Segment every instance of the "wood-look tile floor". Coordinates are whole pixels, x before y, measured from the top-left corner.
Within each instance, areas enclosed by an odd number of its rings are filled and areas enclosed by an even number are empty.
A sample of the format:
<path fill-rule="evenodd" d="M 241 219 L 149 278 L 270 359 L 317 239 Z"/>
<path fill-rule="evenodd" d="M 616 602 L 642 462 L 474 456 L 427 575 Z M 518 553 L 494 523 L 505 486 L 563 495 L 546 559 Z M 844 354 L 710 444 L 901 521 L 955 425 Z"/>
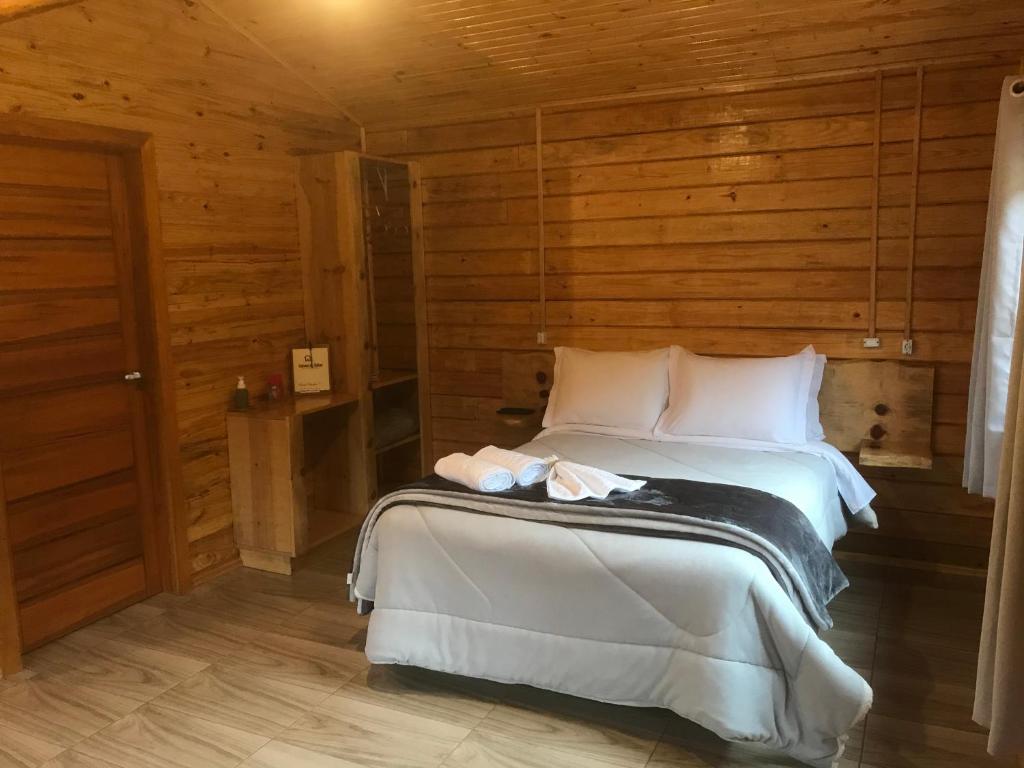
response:
<path fill-rule="evenodd" d="M 765 751 L 729 744 L 666 711 L 605 705 L 519 686 L 505 686 L 411 669 L 369 665 L 362 652 L 366 624 L 343 599 L 352 540 L 350 536 L 321 549 L 291 578 L 238 569 L 184 597 L 160 595 L 33 652 L 17 680 L 0 681 L 0 768 L 645 768 L 713 768 L 794 766 L 798 763 Z M 858 577 L 833 605 L 835 627 L 826 637 L 839 654 L 873 684 L 876 702 L 866 721 L 852 735 L 842 768 L 964 768 L 1002 765 L 985 755 L 985 734 L 971 722 L 974 670 L 982 601 L 979 589 L 942 589 L 874 575 Z"/>

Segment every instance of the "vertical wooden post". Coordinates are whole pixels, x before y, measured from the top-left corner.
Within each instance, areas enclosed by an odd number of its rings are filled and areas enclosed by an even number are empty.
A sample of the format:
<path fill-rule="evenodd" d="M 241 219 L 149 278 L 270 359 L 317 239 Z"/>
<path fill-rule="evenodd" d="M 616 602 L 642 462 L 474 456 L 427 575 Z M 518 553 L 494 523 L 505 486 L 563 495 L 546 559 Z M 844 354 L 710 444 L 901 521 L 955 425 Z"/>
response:
<path fill-rule="evenodd" d="M 539 326 L 538 343 L 546 343 L 547 322 L 546 311 L 546 267 L 545 234 L 544 189 L 542 122 L 542 109 L 537 106 L 535 116 L 535 126 L 536 130 L 535 139 L 537 187 L 538 274 L 539 306 L 540 321 Z"/>
<path fill-rule="evenodd" d="M 360 178 L 360 154 L 353 152 L 304 156 L 299 162 L 298 205 L 303 276 L 306 331 L 308 341 L 325 343 L 329 346 L 333 389 L 358 395 L 358 411 L 347 427 L 351 509 L 360 514 L 367 509 L 376 487 L 376 469 L 370 437 L 372 433 L 372 396 L 368 384 L 369 345 L 367 337 L 365 253 L 362 225 L 362 195 Z"/>
<path fill-rule="evenodd" d="M 419 400 L 421 463 L 422 474 L 430 474 L 433 466 L 432 422 L 430 391 L 429 329 L 425 273 L 422 203 L 422 180 L 420 164 L 411 161 L 408 166 L 410 191 L 410 231 L 412 251 L 412 266 L 414 286 L 414 304 L 417 332 L 416 339 L 417 383 Z"/>
<path fill-rule="evenodd" d="M 0 465 L 0 678 L 14 674 L 21 670 L 21 641 L 18 603 L 14 583 L 10 537 L 8 525 L 2 469 Z"/>
<path fill-rule="evenodd" d="M 361 274 L 365 275 L 366 336 L 368 345 L 367 368 L 368 383 L 373 384 L 380 378 L 380 358 L 377 311 L 376 305 L 374 240 L 372 236 L 372 224 L 369 207 L 370 193 L 369 182 L 361 157 L 358 162 L 360 205 L 358 222 L 363 240 L 363 262 L 360 266 Z"/>
<path fill-rule="evenodd" d="M 334 175 L 337 180 L 335 206 L 337 212 L 335 237 L 340 250 L 330 255 L 333 265 L 341 270 L 342 292 L 338 299 L 341 311 L 339 330 L 342 334 L 346 366 L 344 390 L 359 394 L 359 415 L 355 418 L 349 435 L 350 465 L 353 488 L 351 497 L 354 510 L 366 510 L 377 496 L 377 467 L 373 441 L 374 427 L 373 395 L 370 388 L 371 358 L 370 320 L 368 303 L 369 279 L 366 268 L 368 260 L 363 211 L 362 157 L 359 153 L 347 151 L 333 156 Z"/>
<path fill-rule="evenodd" d="M 911 354 L 907 350 L 913 348 L 908 346 L 912 338 L 914 278 L 916 247 L 916 233 L 919 179 L 920 151 L 922 126 L 924 66 L 918 66 L 916 74 L 917 80 L 917 90 L 911 173 L 910 201 L 906 277 L 904 339 L 904 354 Z"/>
<path fill-rule="evenodd" d="M 883 88 L 883 74 L 880 69 L 875 75 L 875 100 L 873 150 L 873 174 L 870 265 L 869 308 L 869 319 L 868 338 L 877 338 L 877 283 L 879 236 L 879 197 L 881 150 L 881 131 Z"/>
<path fill-rule="evenodd" d="M 136 294 L 145 290 L 138 284 L 143 277 L 137 268 L 137 256 L 132 247 L 130 207 L 132 191 L 128 189 L 124 158 L 119 155 L 108 155 L 106 160 L 112 221 L 112 243 L 118 277 L 119 300 L 122 310 L 121 332 L 125 347 L 125 369 L 152 372 L 146 362 L 139 326 L 144 326 L 143 317 Z M 168 540 L 160 541 L 158 530 L 160 512 L 154 498 L 152 453 L 140 451 L 136 458 L 135 475 L 138 492 L 138 507 L 141 514 L 142 548 L 145 565 L 147 597 L 162 591 L 167 569 L 162 562 L 164 547 L 173 544 Z M 140 388 L 134 387 L 128 391 L 131 407 L 133 441 L 136 446 L 151 446 L 158 435 L 149 433 L 153 414 L 147 412 L 147 399 Z"/>
<path fill-rule="evenodd" d="M 143 141 L 138 150 L 126 155 L 125 172 L 134 204 L 131 208 L 131 247 L 137 261 L 145 264 L 145 275 L 136 279 L 136 290 L 140 295 L 138 302 L 147 319 L 141 326 L 144 360 L 149 378 L 150 437 L 156 447 L 153 463 L 154 497 L 157 508 L 157 528 L 159 541 L 166 543 L 167 551 L 162 560 L 164 589 L 180 594 L 189 592 L 193 583 L 187 530 L 188 524 L 181 465 L 174 364 L 172 358 L 168 296 L 161 243 L 160 196 L 157 184 L 157 167 L 154 141 L 150 135 Z"/>

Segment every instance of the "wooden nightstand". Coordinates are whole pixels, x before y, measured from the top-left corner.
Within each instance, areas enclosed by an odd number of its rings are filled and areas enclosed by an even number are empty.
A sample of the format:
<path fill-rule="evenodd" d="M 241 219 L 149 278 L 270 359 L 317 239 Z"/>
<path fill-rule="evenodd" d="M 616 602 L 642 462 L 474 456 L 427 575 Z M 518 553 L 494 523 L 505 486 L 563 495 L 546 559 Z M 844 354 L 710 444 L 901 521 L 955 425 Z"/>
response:
<path fill-rule="evenodd" d="M 315 546 L 359 525 L 366 511 L 365 486 L 351 480 L 365 473 L 363 454 L 354 441 L 360 440 L 358 395 L 345 393 L 303 396 L 242 411 L 230 411 L 227 416 L 229 455 L 235 535 L 244 566 L 290 575 L 293 560 Z"/>

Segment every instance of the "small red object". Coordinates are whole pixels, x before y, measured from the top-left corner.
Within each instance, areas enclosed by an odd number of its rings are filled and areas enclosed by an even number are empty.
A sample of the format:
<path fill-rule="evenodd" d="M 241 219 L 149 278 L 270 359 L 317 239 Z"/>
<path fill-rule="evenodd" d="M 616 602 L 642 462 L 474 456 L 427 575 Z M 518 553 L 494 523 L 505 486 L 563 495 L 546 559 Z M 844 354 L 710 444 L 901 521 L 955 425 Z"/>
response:
<path fill-rule="evenodd" d="M 280 373 L 274 373 L 269 376 L 267 381 L 268 389 L 268 396 L 270 400 L 278 400 L 282 397 L 284 390 L 284 376 Z"/>

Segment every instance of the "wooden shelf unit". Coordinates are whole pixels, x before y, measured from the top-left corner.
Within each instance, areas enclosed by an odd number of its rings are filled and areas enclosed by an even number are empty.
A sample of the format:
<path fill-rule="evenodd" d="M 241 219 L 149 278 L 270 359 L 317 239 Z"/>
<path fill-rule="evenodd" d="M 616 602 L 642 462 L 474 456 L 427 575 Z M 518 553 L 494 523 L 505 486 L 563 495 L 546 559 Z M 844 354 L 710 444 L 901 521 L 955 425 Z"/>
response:
<path fill-rule="evenodd" d="M 420 177 L 418 165 L 348 152 L 300 157 L 298 195 L 303 266 L 306 289 L 306 325 L 309 342 L 329 345 L 334 386 L 357 393 L 361 452 L 361 515 L 383 491 L 418 478 L 431 469 L 430 452 L 431 444 Z"/>
<path fill-rule="evenodd" d="M 415 433 L 404 438 L 394 441 L 382 446 L 377 446 L 375 450 L 378 455 L 401 447 L 420 440 L 420 433 Z"/>
<path fill-rule="evenodd" d="M 236 540 L 245 566 L 290 574 L 294 559 L 318 544 L 358 526 L 379 493 L 419 478 L 428 465 L 426 452 L 430 444 L 419 170 L 416 166 L 347 152 L 303 157 L 299 161 L 299 201 L 307 342 L 329 346 L 333 393 L 301 396 L 227 415 Z"/>

